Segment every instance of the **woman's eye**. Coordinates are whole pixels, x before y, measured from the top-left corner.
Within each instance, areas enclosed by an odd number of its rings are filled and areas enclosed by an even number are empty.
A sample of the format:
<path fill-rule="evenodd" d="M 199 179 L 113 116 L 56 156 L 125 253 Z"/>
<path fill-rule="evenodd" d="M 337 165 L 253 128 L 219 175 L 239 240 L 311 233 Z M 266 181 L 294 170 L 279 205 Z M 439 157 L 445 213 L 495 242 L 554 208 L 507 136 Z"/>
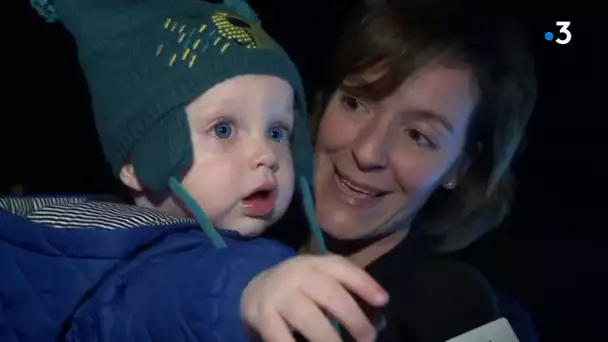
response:
<path fill-rule="evenodd" d="M 414 129 L 410 129 L 408 130 L 407 131 L 408 137 L 417 145 L 425 147 L 433 148 L 433 149 L 437 147 L 437 145 L 430 139 L 424 134 L 418 130 Z"/>
<path fill-rule="evenodd" d="M 284 142 L 288 136 L 288 131 L 284 127 L 278 126 L 270 129 L 268 133 L 269 137 L 273 140 L 280 143 Z"/>
<path fill-rule="evenodd" d="M 350 96 L 343 96 L 342 99 L 343 106 L 348 110 L 351 111 L 356 111 L 360 108 L 362 107 L 361 102 L 354 98 Z"/>
<path fill-rule="evenodd" d="M 235 129 L 233 125 L 232 124 L 220 122 L 213 126 L 213 134 L 219 139 L 228 139 L 232 137 L 234 133 Z"/>

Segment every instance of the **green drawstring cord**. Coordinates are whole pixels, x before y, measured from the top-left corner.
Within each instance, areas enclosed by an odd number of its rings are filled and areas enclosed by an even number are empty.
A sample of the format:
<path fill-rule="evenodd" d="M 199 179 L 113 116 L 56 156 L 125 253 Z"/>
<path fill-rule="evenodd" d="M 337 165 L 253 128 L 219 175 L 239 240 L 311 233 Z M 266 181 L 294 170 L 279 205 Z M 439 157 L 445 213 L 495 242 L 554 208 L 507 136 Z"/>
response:
<path fill-rule="evenodd" d="M 205 233 L 211 240 L 215 248 L 226 248 L 227 246 L 224 240 L 200 207 L 196 201 L 173 176 L 169 181 L 169 187 L 174 194 L 183 201 L 186 206 L 195 217 L 197 221 Z M 304 177 L 300 177 L 299 182 L 299 186 L 303 199 L 303 203 L 306 216 L 309 222 L 311 231 L 318 245 L 319 250 L 321 254 L 328 254 L 328 252 L 315 211 L 312 196 L 308 182 Z M 340 333 L 340 328 L 339 323 L 334 319 L 331 320 L 336 330 Z"/>
<path fill-rule="evenodd" d="M 299 187 L 303 198 L 303 202 L 305 213 L 310 225 L 310 229 L 318 245 L 319 250 L 321 254 L 327 254 L 329 253 L 327 249 L 317 217 L 315 210 L 311 192 L 310 187 L 305 177 L 301 176 L 299 182 Z"/>
<path fill-rule="evenodd" d="M 325 255 L 330 254 L 326 246 L 323 236 L 322 231 L 315 212 L 313 199 L 310 191 L 310 187 L 307 181 L 304 177 L 300 177 L 299 187 L 302 194 L 303 200 L 304 209 L 308 220 L 310 225 L 310 228 L 319 248 L 320 254 Z M 341 334 L 340 324 L 336 319 L 330 318 L 330 320 L 333 325 L 338 333 Z"/>
<path fill-rule="evenodd" d="M 195 217 L 197 221 L 205 233 L 211 240 L 215 248 L 225 248 L 226 244 L 221 236 L 195 200 L 173 176 L 169 181 L 169 187 L 174 194 L 183 201 L 187 208 Z M 329 254 L 315 213 L 314 204 L 308 182 L 304 177 L 300 177 L 299 185 L 303 198 L 303 202 L 305 213 L 309 222 L 311 231 L 318 245 L 321 254 Z"/>
<path fill-rule="evenodd" d="M 205 233 L 211 240 L 215 248 L 226 248 L 227 246 L 225 242 L 221 236 L 195 200 L 174 177 L 171 177 L 169 181 L 169 187 L 174 194 L 183 201 L 187 208 L 195 217 L 197 221 Z"/>

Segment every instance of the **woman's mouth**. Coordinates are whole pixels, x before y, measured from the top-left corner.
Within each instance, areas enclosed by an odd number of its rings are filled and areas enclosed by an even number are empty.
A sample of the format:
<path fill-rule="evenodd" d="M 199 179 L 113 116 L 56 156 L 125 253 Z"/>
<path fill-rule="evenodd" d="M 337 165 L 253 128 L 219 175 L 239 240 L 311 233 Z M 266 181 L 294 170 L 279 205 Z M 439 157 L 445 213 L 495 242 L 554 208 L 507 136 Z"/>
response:
<path fill-rule="evenodd" d="M 342 201 L 348 204 L 359 208 L 368 207 L 377 203 L 388 192 L 366 186 L 362 184 L 356 183 L 342 175 L 339 171 L 335 170 L 332 184 L 335 192 Z"/>

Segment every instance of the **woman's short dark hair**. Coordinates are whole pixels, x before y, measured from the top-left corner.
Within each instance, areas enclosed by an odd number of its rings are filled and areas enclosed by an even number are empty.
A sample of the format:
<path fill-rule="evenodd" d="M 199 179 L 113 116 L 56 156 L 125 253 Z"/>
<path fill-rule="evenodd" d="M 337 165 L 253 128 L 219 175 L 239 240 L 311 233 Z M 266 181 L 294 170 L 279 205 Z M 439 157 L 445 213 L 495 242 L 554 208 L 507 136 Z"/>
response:
<path fill-rule="evenodd" d="M 441 63 L 473 70 L 480 97 L 470 121 L 465 149 L 474 159 L 456 189 L 449 191 L 439 188 L 420 211 L 414 221 L 414 227 L 438 238 L 438 250 L 448 251 L 464 247 L 500 223 L 508 212 L 512 198 L 514 181 L 510 167 L 511 162 L 522 141 L 527 123 L 536 99 L 536 81 L 532 59 L 519 32 L 505 17 L 492 14 L 484 9 L 482 4 L 455 0 L 362 0 L 340 38 L 328 74 L 327 87 L 318 94 L 312 120 L 312 130 L 315 135 L 324 109 L 335 90 L 341 86 L 354 95 L 370 100 L 379 100 L 393 93 L 410 75 L 431 63 Z M 383 69 L 382 77 L 370 83 L 356 76 L 379 66 Z"/>

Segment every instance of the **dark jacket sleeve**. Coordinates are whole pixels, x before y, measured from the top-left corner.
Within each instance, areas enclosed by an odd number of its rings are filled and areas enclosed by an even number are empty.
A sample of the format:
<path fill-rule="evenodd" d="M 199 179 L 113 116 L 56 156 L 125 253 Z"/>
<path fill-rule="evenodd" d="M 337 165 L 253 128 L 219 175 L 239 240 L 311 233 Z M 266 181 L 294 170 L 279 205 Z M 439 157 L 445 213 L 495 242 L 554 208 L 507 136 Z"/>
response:
<path fill-rule="evenodd" d="M 220 342 L 229 341 L 249 341 L 240 314 L 240 300 L 242 291 L 257 274 L 294 255 L 292 250 L 272 241 L 259 239 L 248 242 L 238 242 L 223 249 L 213 249 L 208 242 L 202 243 L 195 238 L 177 236 L 164 241 L 122 267 L 107 278 L 97 291 L 76 313 L 63 340 L 67 342 L 118 342 L 135 341 L 139 342 L 170 341 L 174 342 L 189 341 Z"/>
<path fill-rule="evenodd" d="M 0 301 L 0 341 L 7 342 L 19 342 L 19 339 L 17 337 L 17 332 L 13 329 L 9 323 L 4 310 L 2 301 Z"/>
<path fill-rule="evenodd" d="M 531 317 L 529 313 L 521 303 L 506 293 L 496 289 L 494 291 L 499 309 L 503 317 L 507 319 L 515 332 L 520 342 L 539 342 L 538 336 Z"/>

